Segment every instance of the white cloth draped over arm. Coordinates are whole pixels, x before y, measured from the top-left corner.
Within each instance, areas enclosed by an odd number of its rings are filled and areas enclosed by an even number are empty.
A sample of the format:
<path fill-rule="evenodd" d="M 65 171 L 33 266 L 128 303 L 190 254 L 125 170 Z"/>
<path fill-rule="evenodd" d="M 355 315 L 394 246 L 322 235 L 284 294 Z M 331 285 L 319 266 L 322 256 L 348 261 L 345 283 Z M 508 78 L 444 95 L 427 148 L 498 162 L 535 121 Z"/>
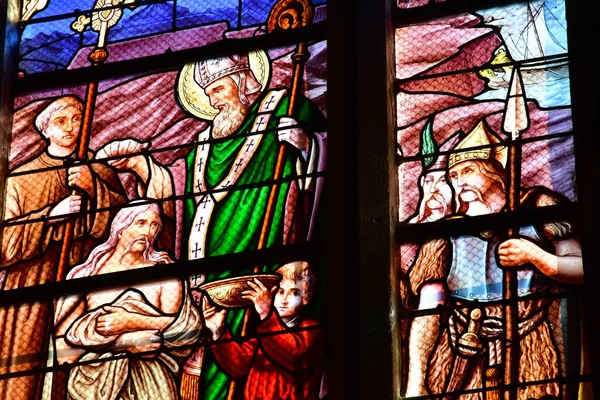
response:
<path fill-rule="evenodd" d="M 146 157 L 148 168 L 148 180 L 144 183 L 138 180 L 138 193 L 141 197 L 145 197 L 153 199 L 164 199 L 172 197 L 175 194 L 174 183 L 171 173 L 167 168 L 154 161 L 152 157 Z M 173 201 L 166 201 L 161 203 L 165 214 L 171 218 L 175 218 L 175 211 Z"/>
<path fill-rule="evenodd" d="M 96 398 L 111 400 L 118 398 L 120 391 L 126 390 L 137 394 L 141 398 L 174 398 L 178 395 L 174 377 L 179 371 L 179 365 L 172 356 L 183 357 L 191 353 L 191 346 L 198 340 L 202 326 L 201 314 L 192 303 L 187 285 L 184 285 L 182 306 L 174 321 L 162 331 L 163 341 L 158 356 L 126 356 L 122 349 L 114 348 L 115 344 L 129 334 L 133 339 L 138 332 L 130 332 L 119 335 L 102 336 L 95 331 L 96 319 L 102 312 L 102 307 L 87 313 L 73 324 L 67 333 L 68 341 L 77 346 L 83 346 L 94 351 L 86 354 L 79 360 L 99 362 L 80 365 L 73 368 L 69 378 L 69 394 L 73 399 L 81 400 Z M 110 305 L 117 307 L 122 307 L 129 311 L 148 316 L 159 316 L 164 315 L 146 302 L 137 291 L 127 290 Z M 117 357 L 111 360 L 101 361 L 109 357 Z M 107 350 L 103 353 L 97 353 L 101 349 Z M 185 345 L 184 349 L 177 348 Z"/>

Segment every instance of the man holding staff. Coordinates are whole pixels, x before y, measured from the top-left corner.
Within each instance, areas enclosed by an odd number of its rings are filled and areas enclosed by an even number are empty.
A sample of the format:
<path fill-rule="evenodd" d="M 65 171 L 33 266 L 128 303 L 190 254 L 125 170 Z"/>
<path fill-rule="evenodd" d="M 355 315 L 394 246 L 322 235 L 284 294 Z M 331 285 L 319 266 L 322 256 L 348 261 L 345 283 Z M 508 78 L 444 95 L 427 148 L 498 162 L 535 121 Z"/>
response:
<path fill-rule="evenodd" d="M 297 96 L 293 116 L 288 115 L 290 96 L 288 88 L 265 90 L 269 81 L 270 61 L 263 51 L 227 56 L 186 65 L 180 74 L 178 88 L 180 103 L 187 111 L 200 118 L 212 120 L 212 124 L 198 135 L 197 144 L 187 156 L 186 196 L 182 230 L 184 254 L 191 260 L 212 256 L 253 250 L 306 240 L 310 235 L 315 219 L 322 178 L 306 177 L 302 175 L 323 171 L 322 157 L 326 120 L 314 104 L 302 96 Z M 143 181 L 149 197 L 165 198 L 173 194 L 171 174 L 151 157 L 139 154 L 144 145 L 131 138 L 110 143 L 100 151 L 101 158 L 110 157 L 109 163 L 117 168 L 132 171 Z M 229 386 L 229 379 L 210 360 L 197 353 L 184 368 L 183 386 L 195 393 L 199 384 L 193 376 L 199 374 L 202 361 L 201 399 L 220 398 Z M 231 327 L 233 334 L 240 334 L 243 323 L 243 312 L 233 312 Z M 205 277 L 210 281 L 232 276 L 231 270 Z M 282 145 L 287 148 L 284 157 L 278 163 L 278 152 Z M 273 182 L 279 166 L 281 182 Z M 241 274 L 261 271 L 245 270 Z M 268 267 L 263 267 L 262 272 L 270 272 Z"/>
<path fill-rule="evenodd" d="M 108 210 L 112 206 L 123 204 L 125 200 L 124 191 L 113 169 L 99 163 L 75 165 L 74 158 L 80 136 L 83 102 L 75 96 L 66 96 L 51 100 L 35 119 L 35 128 L 48 144 L 45 151 L 29 161 L 13 170 L 7 180 L 5 219 L 2 244 L 3 290 L 12 290 L 56 281 L 64 237 L 66 222 L 77 213 L 99 209 L 108 211 L 83 214 L 72 220 L 74 228 L 73 237 L 67 256 L 67 269 L 83 260 L 96 243 L 107 235 L 112 212 Z M 2 374 L 29 370 L 35 367 L 45 366 L 46 358 L 44 327 L 52 321 L 46 304 L 39 303 L 0 308 L 0 344 L 2 361 L 0 368 Z M 40 379 L 37 374 L 0 381 L 0 397 L 4 398 L 11 394 L 20 393 L 19 398 L 32 398 Z M 94 153 L 88 152 L 88 158 L 92 158 Z"/>
<path fill-rule="evenodd" d="M 582 283 L 583 274 L 580 245 L 570 223 L 562 220 L 520 227 L 517 237 L 509 237 L 503 232 L 483 231 L 478 234 L 432 240 L 423 245 L 409 275 L 412 293 L 420 297 L 420 303 L 431 309 L 439 305 L 448 305 L 454 307 L 447 323 L 442 324 L 439 314 L 434 314 L 415 318 L 410 334 L 419 350 L 411 353 L 409 382 L 406 396 L 479 389 L 499 386 L 505 366 L 503 336 L 507 327 L 503 324 L 504 310 L 499 301 L 503 299 L 503 271 L 516 270 L 519 300 L 517 316 L 519 353 L 518 374 L 520 382 L 555 379 L 559 377 L 559 355 L 548 315 L 552 300 L 528 296 L 557 289 L 555 282 L 571 284 Z M 467 136 L 456 145 L 448 161 L 448 176 L 454 192 L 457 210 L 453 218 L 463 218 L 507 211 L 507 149 L 484 121 L 480 121 Z M 522 188 L 519 193 L 520 207 L 528 208 L 554 205 L 567 201 L 563 196 L 544 187 Z M 517 399 L 539 398 L 545 394 L 560 395 L 559 383 L 553 382 L 518 388 Z M 485 395 L 492 399 L 499 398 L 499 391 L 490 391 Z M 480 399 L 483 392 L 475 392 L 464 397 Z"/>

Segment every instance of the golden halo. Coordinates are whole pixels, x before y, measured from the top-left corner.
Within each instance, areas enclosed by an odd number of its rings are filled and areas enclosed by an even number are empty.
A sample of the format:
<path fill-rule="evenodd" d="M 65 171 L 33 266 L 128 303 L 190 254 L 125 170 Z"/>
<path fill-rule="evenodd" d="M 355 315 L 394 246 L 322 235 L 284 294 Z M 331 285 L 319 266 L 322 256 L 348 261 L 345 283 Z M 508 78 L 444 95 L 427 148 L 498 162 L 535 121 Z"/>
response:
<path fill-rule="evenodd" d="M 208 97 L 200 86 L 194 79 L 194 67 L 195 63 L 189 63 L 184 65 L 177 78 L 177 97 L 180 104 L 186 111 L 201 119 L 208 120 L 213 120 L 219 111 L 210 105 Z M 270 76 L 270 61 L 265 51 L 261 50 L 248 52 L 248 58 L 250 67 L 261 87 L 261 91 L 264 91 L 268 84 Z"/>

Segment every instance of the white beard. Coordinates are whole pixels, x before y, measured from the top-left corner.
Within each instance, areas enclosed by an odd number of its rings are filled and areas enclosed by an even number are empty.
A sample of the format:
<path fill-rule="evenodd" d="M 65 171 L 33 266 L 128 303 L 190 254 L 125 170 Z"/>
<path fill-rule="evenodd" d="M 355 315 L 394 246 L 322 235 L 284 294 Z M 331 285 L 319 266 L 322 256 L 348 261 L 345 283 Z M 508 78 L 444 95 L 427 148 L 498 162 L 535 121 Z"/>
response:
<path fill-rule="evenodd" d="M 467 202 L 471 202 L 478 201 L 484 203 L 484 202 L 480 193 L 474 190 L 465 190 L 460 193 L 460 197 L 462 201 Z"/>
<path fill-rule="evenodd" d="M 244 120 L 248 112 L 248 106 L 247 106 L 240 102 L 233 102 L 222 108 L 213 121 L 212 132 L 212 136 L 215 138 L 220 138 L 227 137 L 235 133 Z"/>

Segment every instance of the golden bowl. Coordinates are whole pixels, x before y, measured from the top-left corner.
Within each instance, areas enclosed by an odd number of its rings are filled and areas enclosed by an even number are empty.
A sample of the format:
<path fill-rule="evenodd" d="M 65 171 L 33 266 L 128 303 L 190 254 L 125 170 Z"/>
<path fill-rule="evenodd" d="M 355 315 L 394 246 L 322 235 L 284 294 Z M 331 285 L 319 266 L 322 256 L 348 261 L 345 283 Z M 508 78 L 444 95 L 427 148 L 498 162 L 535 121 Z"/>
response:
<path fill-rule="evenodd" d="M 248 282 L 256 278 L 269 290 L 278 284 L 281 279 L 281 275 L 267 274 L 254 274 L 229 278 L 216 281 L 209 282 L 202 285 L 198 288 L 206 293 L 214 303 L 222 307 L 229 308 L 236 308 L 245 307 L 252 304 L 252 301 L 241 297 L 243 291 L 250 289 Z"/>

